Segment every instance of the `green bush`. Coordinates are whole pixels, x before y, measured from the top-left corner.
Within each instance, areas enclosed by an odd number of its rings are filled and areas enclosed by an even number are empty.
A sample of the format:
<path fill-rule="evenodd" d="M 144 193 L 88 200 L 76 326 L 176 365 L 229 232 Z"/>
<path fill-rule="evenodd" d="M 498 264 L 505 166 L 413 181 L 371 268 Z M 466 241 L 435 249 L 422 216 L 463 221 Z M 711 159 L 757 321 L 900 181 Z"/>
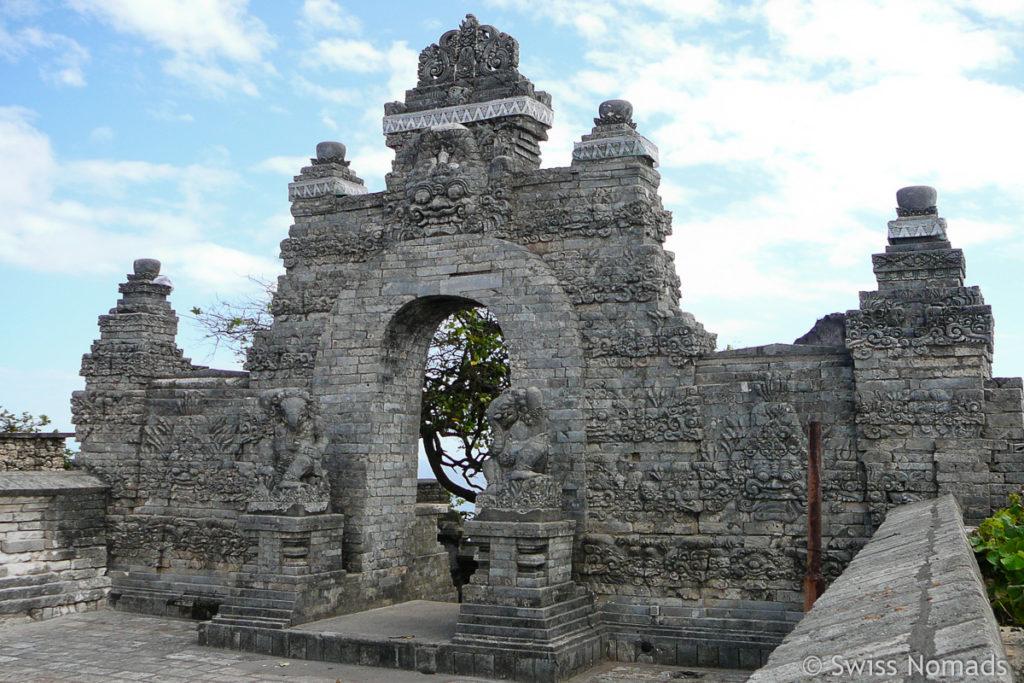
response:
<path fill-rule="evenodd" d="M 1019 495 L 1010 495 L 1010 507 L 998 511 L 982 522 L 970 539 L 982 574 L 985 579 L 990 600 L 997 619 L 1002 625 L 1024 626 L 1024 509 Z"/>

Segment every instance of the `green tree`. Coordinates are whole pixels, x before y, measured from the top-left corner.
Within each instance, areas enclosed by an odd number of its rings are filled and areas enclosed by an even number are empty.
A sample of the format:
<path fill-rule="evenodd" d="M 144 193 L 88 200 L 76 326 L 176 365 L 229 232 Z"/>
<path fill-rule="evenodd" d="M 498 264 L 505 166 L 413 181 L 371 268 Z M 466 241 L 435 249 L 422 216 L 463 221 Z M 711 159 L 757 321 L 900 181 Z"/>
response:
<path fill-rule="evenodd" d="M 473 502 L 480 489 L 479 476 L 490 435 L 486 414 L 488 403 L 510 385 L 508 356 L 497 320 L 485 308 L 459 310 L 441 323 L 433 335 L 426 364 L 422 398 L 420 436 L 427 459 L 437 480 L 452 494 Z M 262 287 L 262 294 L 239 302 L 217 301 L 209 308 L 192 307 L 191 313 L 213 344 L 226 346 L 239 357 L 244 357 L 256 331 L 268 328 L 272 320 L 271 302 L 274 284 L 252 279 Z"/>
<path fill-rule="evenodd" d="M 23 412 L 19 415 L 11 412 L 0 406 L 0 432 L 7 433 L 26 433 L 39 432 L 41 428 L 51 424 L 51 420 L 44 413 L 37 417 L 27 412 Z"/>
<path fill-rule="evenodd" d="M 441 323 L 433 337 L 427 361 L 421 406 L 420 435 L 427 458 L 437 479 L 447 490 L 470 501 L 475 501 L 476 492 L 482 489 L 478 481 L 490 433 L 485 412 L 491 401 L 509 386 L 510 377 L 507 351 L 496 319 L 485 309 L 465 309 L 454 314 Z M 445 438 L 458 439 L 456 449 L 445 449 Z"/>

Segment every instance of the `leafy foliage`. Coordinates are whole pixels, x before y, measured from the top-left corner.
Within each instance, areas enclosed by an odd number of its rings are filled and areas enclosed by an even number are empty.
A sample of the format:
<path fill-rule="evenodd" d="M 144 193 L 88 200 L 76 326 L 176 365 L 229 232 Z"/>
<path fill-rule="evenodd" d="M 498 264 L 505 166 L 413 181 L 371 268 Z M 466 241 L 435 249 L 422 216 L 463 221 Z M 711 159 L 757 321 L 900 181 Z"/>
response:
<path fill-rule="evenodd" d="M 22 433 L 39 432 L 41 428 L 51 424 L 51 420 L 44 413 L 36 417 L 27 412 L 23 412 L 18 415 L 7 410 L 0 406 L 0 432 L 7 433 L 11 433 L 15 432 Z"/>
<path fill-rule="evenodd" d="M 970 540 L 987 587 L 993 610 L 999 622 L 1004 625 L 1024 626 L 1024 509 L 1019 495 L 1010 495 L 1010 507 L 999 510 L 980 524 Z"/>
<path fill-rule="evenodd" d="M 271 304 L 276 287 L 274 283 L 250 277 L 250 280 L 260 286 L 261 292 L 257 295 L 238 301 L 230 302 L 218 299 L 207 310 L 197 306 L 190 308 L 190 313 L 205 331 L 204 338 L 211 340 L 216 348 L 222 344 L 234 353 L 236 357 L 244 358 L 256 332 L 268 328 L 272 321 Z"/>
<path fill-rule="evenodd" d="M 422 399 L 420 435 L 434 474 L 444 488 L 472 502 L 482 487 L 473 478 L 481 471 L 484 454 L 490 435 L 485 412 L 491 401 L 509 386 L 510 376 L 507 353 L 497 321 L 486 309 L 465 309 L 452 315 L 439 326 L 433 338 L 427 360 Z M 458 452 L 450 452 L 444 448 L 444 438 L 457 438 Z"/>

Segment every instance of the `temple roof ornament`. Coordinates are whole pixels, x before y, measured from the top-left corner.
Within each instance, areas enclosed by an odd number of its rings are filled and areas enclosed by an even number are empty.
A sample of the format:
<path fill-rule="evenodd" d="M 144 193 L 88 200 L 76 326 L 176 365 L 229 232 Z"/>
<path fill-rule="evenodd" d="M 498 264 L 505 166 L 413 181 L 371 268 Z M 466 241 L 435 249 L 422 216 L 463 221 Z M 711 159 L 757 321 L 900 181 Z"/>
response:
<path fill-rule="evenodd" d="M 517 40 L 489 25 L 481 25 L 474 15 L 468 13 L 458 29 L 449 31 L 443 34 L 437 43 L 429 46 L 420 53 L 418 71 L 418 85 L 436 85 L 484 76 L 500 71 L 516 72 L 519 60 L 519 46 Z"/>
<path fill-rule="evenodd" d="M 938 216 L 937 205 L 937 193 L 934 188 L 927 186 L 908 186 L 897 191 L 897 219 L 888 223 L 888 239 L 891 244 L 896 240 L 929 238 L 946 240 L 946 220 Z"/>

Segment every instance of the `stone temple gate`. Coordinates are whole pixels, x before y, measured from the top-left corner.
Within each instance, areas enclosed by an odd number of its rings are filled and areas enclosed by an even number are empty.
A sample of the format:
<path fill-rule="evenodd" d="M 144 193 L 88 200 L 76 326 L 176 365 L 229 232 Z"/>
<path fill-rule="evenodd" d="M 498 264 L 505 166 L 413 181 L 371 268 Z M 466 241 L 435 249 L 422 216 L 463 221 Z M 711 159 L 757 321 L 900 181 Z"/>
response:
<path fill-rule="evenodd" d="M 288 189 L 295 223 L 280 248 L 285 270 L 272 303 L 273 325 L 255 339 L 243 373 L 195 367 L 175 344 L 176 320 L 156 260 L 137 260 L 82 367 L 87 387 L 72 398 L 84 465 L 111 488 L 106 516 L 112 597 L 122 609 L 212 617 L 200 630 L 205 643 L 282 652 L 289 626 L 411 600 L 456 600 L 447 553 L 436 537 L 447 507 L 417 493 L 417 443 L 424 361 L 432 332 L 453 311 L 483 305 L 498 319 L 509 351 L 513 387 L 491 407 L 495 436 L 479 516 L 465 525 L 463 542 L 475 549 L 478 568 L 463 593 L 452 640 L 394 665 L 535 680 L 561 679 L 604 658 L 630 660 L 644 655 L 662 663 L 757 667 L 799 618 L 806 556 L 807 426 L 820 421 L 823 430 L 824 562 L 827 579 L 838 575 L 895 504 L 952 493 L 970 520 L 979 520 L 1024 482 L 1024 427 L 1021 380 L 992 378 L 992 315 L 978 288 L 965 285 L 964 255 L 951 246 L 931 188 L 903 188 L 884 252 L 872 256 L 879 289 L 861 293 L 860 308 L 824 321 L 797 343 L 715 352 L 715 337 L 680 307 L 680 281 L 664 241 L 672 225 L 658 195 L 658 148 L 636 130 L 629 102 L 609 100 L 575 148 L 571 167 L 540 169 L 540 146 L 552 121 L 551 98 L 519 73 L 516 40 L 471 16 L 421 53 L 417 86 L 385 107 L 384 134 L 396 157 L 384 191 L 369 194 L 338 143 L 324 143 Z"/>

